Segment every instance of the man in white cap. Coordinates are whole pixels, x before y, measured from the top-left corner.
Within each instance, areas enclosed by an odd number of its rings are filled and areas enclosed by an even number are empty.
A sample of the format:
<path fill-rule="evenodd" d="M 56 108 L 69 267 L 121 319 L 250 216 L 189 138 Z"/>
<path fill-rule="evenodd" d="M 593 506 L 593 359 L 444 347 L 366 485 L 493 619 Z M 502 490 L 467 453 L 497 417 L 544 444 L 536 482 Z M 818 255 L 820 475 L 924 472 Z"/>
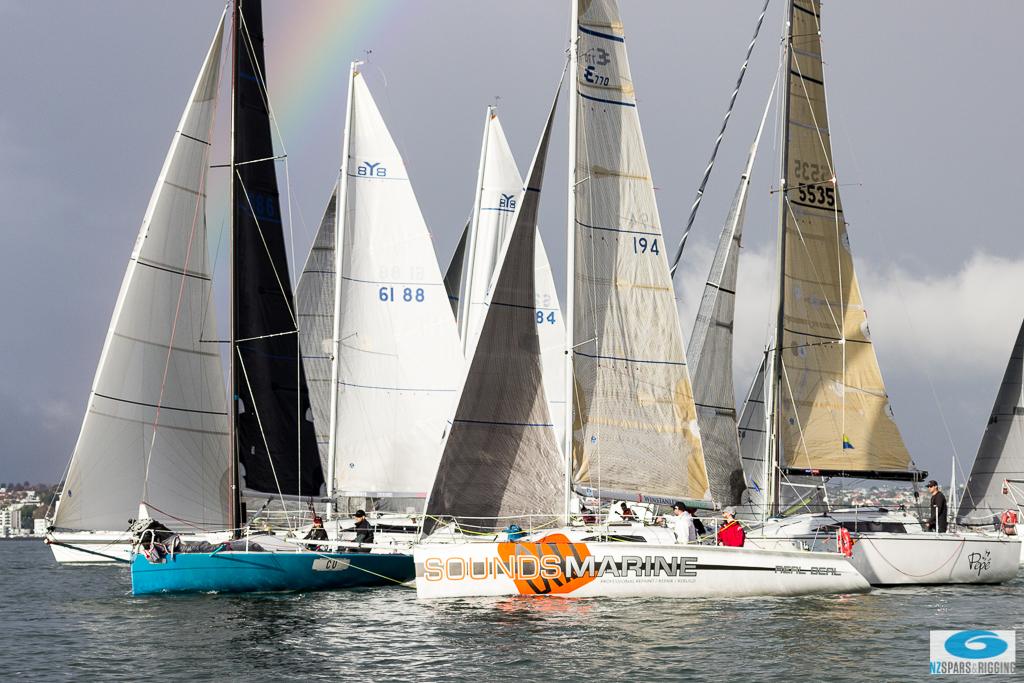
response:
<path fill-rule="evenodd" d="M 673 506 L 673 516 L 666 518 L 662 518 L 667 527 L 672 529 L 676 535 L 677 543 L 686 544 L 696 541 L 697 537 L 697 532 L 693 522 L 693 518 L 683 502 L 676 502 Z"/>
<path fill-rule="evenodd" d="M 719 529 L 717 533 L 717 541 L 718 545 L 734 547 L 742 547 L 745 542 L 745 532 L 741 524 L 735 518 L 735 509 L 730 506 L 723 509 L 723 517 L 724 523 Z"/>

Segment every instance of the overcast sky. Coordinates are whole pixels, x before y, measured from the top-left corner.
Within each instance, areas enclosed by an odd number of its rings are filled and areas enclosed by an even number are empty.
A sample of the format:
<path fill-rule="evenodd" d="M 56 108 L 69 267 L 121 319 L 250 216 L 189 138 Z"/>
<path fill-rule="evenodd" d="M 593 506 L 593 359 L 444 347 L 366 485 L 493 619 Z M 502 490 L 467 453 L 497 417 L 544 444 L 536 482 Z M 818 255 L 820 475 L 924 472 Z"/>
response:
<path fill-rule="evenodd" d="M 860 0 L 827 3 L 822 17 L 833 146 L 854 255 L 884 376 L 901 431 L 917 464 L 947 482 L 954 449 L 969 470 L 1024 310 L 1024 242 L 1015 201 L 1024 195 L 1020 29 L 1024 22 L 1024 4 L 1010 0 L 985 2 Z M 120 281 L 162 161 L 223 6 L 215 0 L 69 2 L 0 2 L 0 289 L 5 296 L 0 373 L 0 480 L 57 481 L 73 448 Z M 470 208 L 485 106 L 495 101 L 521 170 L 525 171 L 564 62 L 570 3 L 551 0 L 350 0 L 290 2 L 265 0 L 269 88 L 288 158 L 296 262 L 301 264 L 337 173 L 348 63 L 372 50 L 364 73 L 403 153 L 444 271 Z M 622 0 L 627 42 L 667 243 L 679 238 L 762 0 Z M 715 242 L 776 70 L 783 2 L 773 1 L 684 262 L 679 291 L 688 333 Z M 778 161 L 773 136 L 766 135 L 755 172 L 740 268 L 735 384 L 745 390 L 768 328 L 777 210 L 768 195 Z M 542 198 L 542 231 L 559 283 L 564 280 L 565 123 L 562 109 Z M 211 252 L 223 228 L 225 202 L 210 199 Z M 227 156 L 222 134 L 214 161 Z"/>

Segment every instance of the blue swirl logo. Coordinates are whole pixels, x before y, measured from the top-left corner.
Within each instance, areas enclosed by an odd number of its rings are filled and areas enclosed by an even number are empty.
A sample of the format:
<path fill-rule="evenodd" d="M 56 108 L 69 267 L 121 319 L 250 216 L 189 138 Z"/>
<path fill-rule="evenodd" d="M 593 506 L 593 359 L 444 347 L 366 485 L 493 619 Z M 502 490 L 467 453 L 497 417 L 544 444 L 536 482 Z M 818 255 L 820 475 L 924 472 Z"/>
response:
<path fill-rule="evenodd" d="M 997 657 L 1007 651 L 1009 646 L 1005 640 L 994 632 L 985 630 L 969 630 L 955 633 L 945 641 L 944 646 L 947 652 L 959 658 L 975 660 Z"/>

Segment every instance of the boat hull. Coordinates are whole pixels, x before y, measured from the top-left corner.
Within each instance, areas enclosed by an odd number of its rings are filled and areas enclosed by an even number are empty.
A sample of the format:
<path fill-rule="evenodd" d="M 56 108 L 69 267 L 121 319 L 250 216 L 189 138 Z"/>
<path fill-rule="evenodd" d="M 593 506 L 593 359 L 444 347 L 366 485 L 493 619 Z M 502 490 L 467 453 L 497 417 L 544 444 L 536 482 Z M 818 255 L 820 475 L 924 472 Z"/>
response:
<path fill-rule="evenodd" d="M 447 598 L 489 596 L 542 595 L 562 597 L 722 597 L 778 595 L 783 596 L 869 591 L 869 584 L 845 558 L 836 554 L 693 545 L 664 545 L 635 542 L 570 542 L 562 535 L 543 537 L 534 542 L 421 544 L 414 547 L 419 598 Z"/>
<path fill-rule="evenodd" d="M 142 554 L 135 554 L 131 566 L 132 590 L 133 595 L 210 592 L 225 593 L 325 590 L 402 584 L 414 578 L 414 567 L 411 555 L 396 553 L 346 553 L 222 551 L 210 553 L 181 553 L 165 557 L 162 562 L 152 563 Z"/>
<path fill-rule="evenodd" d="M 65 565 L 125 564 L 131 562 L 132 548 L 132 535 L 124 531 L 97 532 L 85 531 L 72 531 L 68 532 L 49 532 L 44 541 L 50 548 L 55 560 L 60 564 Z"/>
<path fill-rule="evenodd" d="M 946 534 L 924 533 L 858 533 L 853 535 L 854 543 L 851 562 L 873 586 L 964 584 L 998 584 L 1014 578 L 1020 570 L 1021 544 L 1018 538 L 974 533 L 952 533 Z M 823 540 L 822 535 L 812 536 L 795 536 L 788 539 L 752 538 L 752 542 L 764 547 L 809 547 L 813 549 L 824 549 L 836 543 L 832 540 Z"/>

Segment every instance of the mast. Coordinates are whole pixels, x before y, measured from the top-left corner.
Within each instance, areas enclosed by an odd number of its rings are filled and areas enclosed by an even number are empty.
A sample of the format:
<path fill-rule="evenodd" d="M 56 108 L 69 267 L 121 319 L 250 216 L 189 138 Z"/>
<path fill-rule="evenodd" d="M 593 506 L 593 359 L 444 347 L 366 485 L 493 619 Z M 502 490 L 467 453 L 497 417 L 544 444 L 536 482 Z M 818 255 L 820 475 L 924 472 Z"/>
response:
<path fill-rule="evenodd" d="M 341 318 L 341 304 L 344 230 L 347 196 L 351 122 L 353 102 L 353 80 L 361 61 L 353 61 L 350 66 L 349 84 L 344 127 L 342 156 L 336 193 L 335 216 L 334 310 L 332 342 L 331 375 L 330 418 L 326 490 L 327 498 L 326 514 L 330 515 L 334 508 L 335 468 L 335 453 L 338 423 L 337 415 Z"/>
<path fill-rule="evenodd" d="M 229 499 L 228 524 L 233 536 L 237 537 L 242 520 L 236 431 L 237 401 L 235 362 L 236 348 L 236 321 L 235 298 L 236 293 L 234 253 L 236 240 L 235 199 L 236 156 L 235 149 L 235 131 L 237 100 L 238 54 L 238 24 L 239 0 L 232 2 L 231 21 L 231 53 L 232 57 L 230 134 L 229 189 L 229 206 L 232 207 L 229 234 L 229 276 L 231 284 L 229 291 L 229 408 L 228 424 L 229 442 Z"/>
<path fill-rule="evenodd" d="M 578 25 L 579 11 L 578 0 L 571 0 L 570 40 L 570 55 L 568 71 L 571 80 L 568 95 L 568 185 L 567 212 L 566 273 L 565 302 L 563 308 L 565 335 L 564 379 L 565 383 L 565 425 L 563 438 L 564 474 L 564 515 L 566 524 L 570 522 L 573 466 L 573 426 L 574 404 L 573 352 L 574 348 L 574 297 L 575 275 L 575 241 L 576 146 L 578 67 Z"/>
<path fill-rule="evenodd" d="M 793 5 L 791 0 L 788 9 L 785 31 L 782 63 L 783 67 L 783 85 L 780 97 L 782 105 L 780 171 L 777 269 L 779 280 L 775 338 L 772 356 L 772 368 L 769 389 L 771 412 L 771 432 L 767 441 L 770 452 L 766 458 L 768 495 L 765 501 L 766 513 L 770 516 L 778 515 L 781 492 L 781 483 L 779 475 L 781 467 L 782 436 L 780 423 L 782 403 L 781 393 L 783 369 L 781 343 L 783 338 L 785 290 L 787 185 L 789 153 L 789 123 L 790 109 L 792 30 Z"/>
<path fill-rule="evenodd" d="M 478 170 L 476 195 L 474 201 L 466 248 L 458 306 L 457 324 L 463 356 L 468 358 L 471 343 L 475 344 L 476 339 L 471 339 L 470 319 L 471 315 L 471 288 L 474 283 L 474 274 L 476 262 L 476 255 L 485 170 L 491 122 L 495 109 L 494 105 L 489 105 L 487 109 Z"/>

